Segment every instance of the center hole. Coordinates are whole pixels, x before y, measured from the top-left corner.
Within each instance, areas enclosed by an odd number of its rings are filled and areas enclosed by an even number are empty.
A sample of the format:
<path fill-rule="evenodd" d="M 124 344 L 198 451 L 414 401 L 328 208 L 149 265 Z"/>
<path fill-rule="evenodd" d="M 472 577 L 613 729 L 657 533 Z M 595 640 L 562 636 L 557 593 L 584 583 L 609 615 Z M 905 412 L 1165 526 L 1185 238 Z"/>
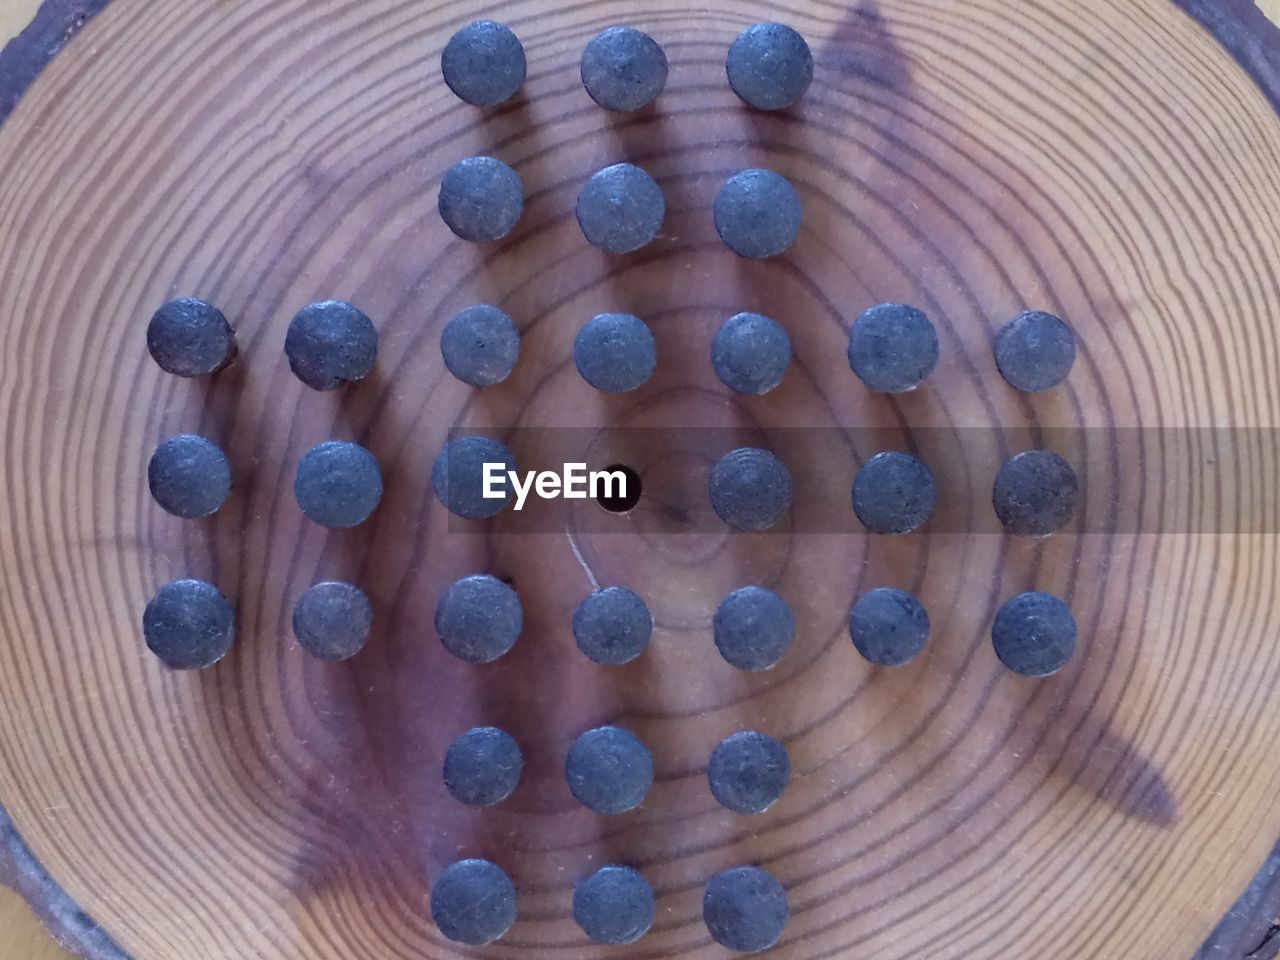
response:
<path fill-rule="evenodd" d="M 633 469 L 623 464 L 613 464 L 604 468 L 605 472 L 623 474 L 624 482 L 620 485 L 616 480 L 606 486 L 600 486 L 596 499 L 600 506 L 612 513 L 624 513 L 633 509 L 640 499 L 642 488 L 640 477 Z"/>

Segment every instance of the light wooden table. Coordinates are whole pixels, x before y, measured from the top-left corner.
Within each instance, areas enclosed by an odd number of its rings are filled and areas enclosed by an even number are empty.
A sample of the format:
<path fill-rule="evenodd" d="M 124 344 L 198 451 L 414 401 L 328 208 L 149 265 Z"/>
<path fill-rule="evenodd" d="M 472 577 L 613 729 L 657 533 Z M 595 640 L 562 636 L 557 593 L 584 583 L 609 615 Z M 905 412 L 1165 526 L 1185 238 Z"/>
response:
<path fill-rule="evenodd" d="M 0 32 L 6 41 L 22 29 L 30 20 L 39 5 L 39 0 L 5 0 L 0 5 Z"/>
<path fill-rule="evenodd" d="M 19 897 L 0 886 L 0 960 L 55 960 L 69 956 L 51 941 L 41 925 Z M 0 42 L 6 42 L 24 28 L 30 21 L 42 0 L 0 0 Z M 1280 23 L 1280 0 L 1258 0 L 1259 5 L 1269 17 Z"/>

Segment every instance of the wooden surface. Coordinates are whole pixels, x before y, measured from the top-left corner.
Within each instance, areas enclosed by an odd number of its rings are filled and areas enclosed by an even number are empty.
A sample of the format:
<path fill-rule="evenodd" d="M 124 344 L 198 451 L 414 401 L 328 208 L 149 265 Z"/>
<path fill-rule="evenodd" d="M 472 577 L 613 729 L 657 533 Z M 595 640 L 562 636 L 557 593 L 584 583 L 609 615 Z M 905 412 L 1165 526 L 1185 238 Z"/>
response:
<path fill-rule="evenodd" d="M 691 20 L 684 7 L 615 2 L 550 14 L 533 2 L 502 9 L 526 40 L 532 64 L 527 103 L 480 120 L 443 91 L 433 61 L 457 18 L 430 6 L 246 1 L 229 6 L 116 0 L 48 68 L 0 132 L 0 379 L 7 495 L 0 530 L 0 796 L 53 876 L 137 958 L 455 957 L 425 917 L 426 886 L 458 854 L 494 856 L 522 888 L 520 924 L 481 957 L 592 957 L 566 913 L 572 882 L 605 859 L 640 863 L 662 897 L 655 932 L 623 956 L 716 956 L 697 917 L 702 880 L 732 862 L 763 862 L 787 884 L 794 914 L 777 957 L 1190 957 L 1279 837 L 1276 536 L 1133 536 L 1130 510 L 1190 511 L 1198 488 L 1166 477 L 1160 456 L 1117 445 L 1087 450 L 1093 510 L 1118 530 L 1023 545 L 988 536 L 693 538 L 686 536 L 475 537 L 452 531 L 422 484 L 447 426 L 539 421 L 591 426 L 613 417 L 689 417 L 734 427 L 881 425 L 892 443 L 903 421 L 955 430 L 999 423 L 1025 443 L 1036 425 L 1278 427 L 1275 259 L 1280 231 L 1280 126 L 1262 96 L 1206 36 L 1166 2 L 999 3 L 885 2 L 882 21 L 814 2 L 794 17 L 819 51 L 819 81 L 795 117 L 753 117 L 726 91 L 719 58 L 737 28 L 773 8 L 722 0 Z M 891 297 L 925 305 L 943 329 L 944 360 L 928 389 L 891 405 L 860 390 L 843 361 L 843 324 L 866 303 Z M 380 377 L 342 397 L 312 395 L 290 378 L 279 351 L 289 314 L 308 299 L 329 294 L 360 302 L 385 334 Z M 164 673 L 139 645 L 137 620 L 147 597 L 165 578 L 213 576 L 236 601 L 242 630 L 232 658 L 199 676 Z M 576 186 L 592 168 L 624 157 L 643 163 L 662 181 L 673 213 L 652 252 L 616 261 L 589 255 L 569 215 Z M 806 200 L 806 231 L 790 255 L 772 264 L 740 264 L 716 244 L 707 213 L 718 180 L 751 162 L 792 176 Z M 288 492 L 293 462 L 309 444 L 332 434 L 368 442 L 388 472 L 388 498 L 366 530 L 328 536 L 303 524 Z M 653 745 L 660 779 L 644 809 L 606 822 L 573 807 L 558 773 L 565 745 L 584 726 L 618 718 Z M 479 670 L 448 662 L 430 630 L 440 585 L 483 566 L 515 578 L 530 628 L 509 659 Z M 591 107 L 576 81 L 575 57 L 591 31 L 618 19 L 649 28 L 669 48 L 672 86 L 653 116 L 612 120 Z M 517 165 L 531 200 L 511 242 L 478 252 L 451 240 L 432 209 L 439 174 L 454 158 L 485 149 Z M 995 602 L 1031 585 L 1068 595 L 1082 627 L 1082 654 L 1060 677 L 1028 683 L 1000 670 L 985 639 Z M 243 362 L 211 387 L 161 377 L 141 349 L 147 314 L 177 291 L 222 303 L 240 330 Z M 176 430 L 203 430 L 227 446 L 236 468 L 236 497 L 215 521 L 188 525 L 159 514 L 140 482 L 151 446 Z M 719 595 L 746 577 L 777 583 L 803 626 L 796 649 L 773 674 L 742 678 L 717 660 L 705 624 Z M 622 304 L 654 320 L 662 364 L 651 388 L 605 405 L 564 365 L 573 331 L 593 311 Z M 1002 387 L 987 348 L 994 324 L 1027 303 L 1061 310 L 1085 348 L 1067 391 L 1026 401 Z M 730 405 L 704 362 L 710 331 L 729 307 L 774 313 L 792 332 L 798 367 L 775 395 Z M 798 778 L 773 812 L 746 822 L 714 809 L 699 770 L 720 735 L 755 724 L 786 740 Z M 505 723 L 525 742 L 530 776 L 509 805 L 479 814 L 456 809 L 438 785 L 439 756 L 452 733 L 476 721 Z M 639 583 L 660 620 L 652 649 L 637 666 L 609 673 L 582 663 L 566 638 L 568 615 L 591 581 Z M 871 672 L 852 655 L 840 621 L 855 592 L 882 580 L 918 589 L 934 616 L 929 654 L 899 672 Z M 518 374 L 479 399 L 442 375 L 435 344 L 440 322 L 462 303 L 502 302 L 527 331 Z M 374 643 L 349 666 L 308 663 L 287 635 L 291 599 L 317 576 L 358 578 L 380 611 Z M 1241 471 L 1269 484 L 1275 450 L 1258 449 Z M 703 510 L 696 485 L 667 493 L 684 510 Z"/>
<path fill-rule="evenodd" d="M 0 960 L 58 960 L 69 956 L 52 941 L 42 924 L 35 918 L 23 900 L 10 890 L 0 887 Z M 0 0 L 0 45 L 8 41 L 29 23 L 39 6 L 41 0 Z"/>
<path fill-rule="evenodd" d="M 4 960 L 58 960 L 71 956 L 57 946 L 23 900 L 10 890 L 0 890 L 0 957 Z"/>
<path fill-rule="evenodd" d="M 0 43 L 6 42 L 27 25 L 34 15 L 40 4 L 40 0 L 5 0 L 0 5 Z"/>
<path fill-rule="evenodd" d="M 0 887 L 0 960 L 59 960 L 70 956 L 57 946 L 23 900 L 16 893 Z M 0 42 L 6 42 L 28 23 L 39 5 L 39 0 L 3 0 L 0 4 Z"/>

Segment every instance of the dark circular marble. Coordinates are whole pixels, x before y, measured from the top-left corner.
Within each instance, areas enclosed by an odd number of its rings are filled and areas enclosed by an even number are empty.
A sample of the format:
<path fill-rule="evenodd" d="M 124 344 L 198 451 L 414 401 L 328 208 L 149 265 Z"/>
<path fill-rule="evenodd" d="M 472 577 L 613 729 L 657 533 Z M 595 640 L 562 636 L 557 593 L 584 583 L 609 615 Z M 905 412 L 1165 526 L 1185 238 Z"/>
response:
<path fill-rule="evenodd" d="M 365 521 L 379 505 L 383 490 L 381 472 L 377 461 L 369 451 L 354 442 L 331 440 L 314 445 L 300 460 L 296 471 L 294 488 L 296 500 L 306 516 L 314 522 L 332 529 L 343 529 L 353 527 Z"/>
<path fill-rule="evenodd" d="M 196 669 L 210 666 L 223 658 L 230 650 L 234 637 L 234 613 L 228 601 L 213 584 L 197 579 L 178 579 L 163 585 L 146 606 L 143 616 L 143 631 L 146 645 L 167 666 L 173 669 Z"/>
<path fill-rule="evenodd" d="M 595 102 L 611 111 L 626 112 L 642 109 L 652 103 L 662 92 L 668 76 L 668 60 L 662 47 L 649 35 L 632 27 L 616 26 L 603 30 L 586 45 L 581 60 L 581 76 L 584 87 Z"/>
<path fill-rule="evenodd" d="M 778 255 L 790 247 L 797 237 L 802 217 L 802 204 L 798 194 L 787 179 L 770 170 L 755 168 L 742 171 L 729 178 L 719 191 L 714 202 L 713 215 L 716 229 L 723 242 L 741 257 L 760 259 Z"/>
<path fill-rule="evenodd" d="M 451 584 L 439 597 L 435 615 L 435 626 L 446 649 L 459 659 L 472 663 L 486 663 L 496 660 L 511 650 L 523 630 L 523 609 L 516 591 L 497 578 L 487 574 L 476 574 L 463 577 Z"/>
<path fill-rule="evenodd" d="M 740 866 L 715 874 L 708 882 L 705 889 L 703 907 L 704 922 L 712 936 L 720 945 L 739 952 L 758 952 L 773 946 L 780 937 L 789 917 L 789 909 L 785 889 L 771 874 L 758 867 Z"/>
<path fill-rule="evenodd" d="M 733 666 L 745 670 L 763 670 L 775 666 L 786 652 L 794 638 L 795 622 L 791 609 L 784 599 L 772 591 L 753 584 L 731 592 L 718 606 L 713 618 L 714 641 L 722 657 Z"/>
<path fill-rule="evenodd" d="M 491 305 L 480 304 L 463 308 L 444 326 L 440 342 L 443 361 L 452 375 L 461 381 L 473 386 L 492 386 L 505 380 L 513 370 L 519 355 L 521 337 L 511 318 L 503 311 Z"/>
<path fill-rule="evenodd" d="M 1027 310 L 1019 313 L 996 334 L 994 351 L 997 366 L 1004 379 L 1016 389 L 1027 392 L 1041 392 L 1057 386 L 1068 376 L 1076 357 L 1076 341 L 1073 331 L 1056 315 L 1043 311 Z"/>
<path fill-rule="evenodd" d="M 303 649 L 319 659 L 327 661 L 341 661 L 355 655 L 367 642 L 372 625 L 373 615 L 372 605 L 364 592 L 352 584 L 339 581 L 325 581 L 312 585 L 295 603 L 292 618 L 293 631 Z"/>
<path fill-rule="evenodd" d="M 852 490 L 853 509 L 864 526 L 874 534 L 903 534 L 917 529 L 929 519 L 937 498 L 937 488 L 932 473 L 923 462 L 908 453 L 897 451 L 887 451 L 876 454 L 865 462 L 856 475 Z"/>
<path fill-rule="evenodd" d="M 1051 594 L 1040 592 L 1024 592 L 1008 600 L 997 612 L 992 629 L 992 639 L 998 658 L 1013 672 L 1030 677 L 1045 677 L 1057 672 L 1069 661 L 1075 650 L 1077 635 L 1076 621 L 1065 603 Z"/>
<path fill-rule="evenodd" d="M 518 175 L 508 164 L 489 156 L 473 156 L 460 161 L 448 170 L 442 178 L 438 201 L 438 210 L 445 223 L 455 235 L 464 240 L 475 243 L 495 242 L 506 236 L 514 227 L 523 212 L 524 198 L 522 185 Z"/>
<path fill-rule="evenodd" d="M 993 488 L 993 506 L 1002 524 L 1010 533 L 1027 536 L 1045 536 L 1060 530 L 1068 524 L 1074 515 L 1079 497 L 1077 477 L 1068 462 L 1054 452 L 1043 450 L 1031 450 L 1019 453 L 1007 460 L 998 471 Z"/>
<path fill-rule="evenodd" d="M 167 512 L 179 517 L 190 519 L 206 517 L 216 512 L 229 497 L 231 486 L 230 466 L 226 456 L 217 444 L 201 436 L 186 434 L 170 438 L 157 447 L 148 464 L 148 485 L 153 498 Z"/>
<path fill-rule="evenodd" d="M 707 770 L 708 780 L 712 794 L 721 805 L 737 813 L 762 813 L 769 809 L 782 795 L 790 778 L 791 766 L 785 747 L 775 739 L 759 731 L 743 730 L 735 733 L 721 741 L 712 751 Z"/>
<path fill-rule="evenodd" d="M 503 937 L 517 917 L 516 891 L 510 879 L 504 871 L 492 862 L 482 859 L 465 859 L 454 862 L 441 872 L 431 890 L 430 901 L 431 916 L 442 935 L 453 941 L 470 945 L 484 945 Z"/>
<path fill-rule="evenodd" d="M 883 666 L 898 666 L 908 663 L 920 653 L 926 643 L 930 630 L 930 619 L 923 605 L 911 594 L 895 587 L 880 587 L 868 591 L 855 602 L 849 615 L 849 631 L 854 646 L 862 656 L 873 663 Z"/>
<path fill-rule="evenodd" d="M 621 254 L 640 249 L 655 238 L 665 218 L 666 208 L 662 190 L 655 180 L 641 168 L 628 163 L 619 163 L 601 169 L 590 178 L 579 193 L 576 206 L 576 216 L 581 229 L 590 244 L 609 253 Z"/>
<path fill-rule="evenodd" d="M 567 783 L 574 797 L 589 809 L 602 814 L 617 814 L 633 809 L 642 803 L 653 781 L 653 765 L 651 753 L 641 740 L 628 730 L 614 726 L 602 726 L 585 732 L 576 739 L 568 752 L 565 770 Z"/>
<path fill-rule="evenodd" d="M 162 305 L 152 317 L 147 330 L 148 349 L 155 362 L 167 373 L 188 378 L 215 373 L 230 364 L 237 357 L 237 346 L 234 332 L 223 313 L 212 305 L 196 297 L 182 297 Z"/>
<path fill-rule="evenodd" d="M 791 106 L 805 94 L 813 78 L 814 62 L 809 46 L 797 30 L 781 24 L 767 22 L 753 24 L 740 34 L 730 46 L 726 61 L 726 71 L 731 88 L 747 104 L 760 110 L 779 110 Z"/>
<path fill-rule="evenodd" d="M 434 461 L 431 473 L 431 486 L 438 500 L 453 514 L 468 519 L 483 519 L 493 516 L 506 506 L 514 495 L 508 482 L 500 486 L 505 495 L 499 498 L 485 498 L 484 472 L 486 463 L 503 464 L 503 473 L 517 469 L 514 457 L 502 442 L 480 435 L 469 435 L 448 440 Z"/>
<path fill-rule="evenodd" d="M 939 341 L 933 324 L 923 312 L 913 307 L 898 303 L 882 303 L 865 310 L 854 323 L 850 331 L 848 359 L 853 372 L 872 390 L 888 393 L 903 393 L 916 389 L 932 372 L 939 358 Z"/>
<path fill-rule="evenodd" d="M 645 649 L 652 633 L 653 621 L 647 606 L 639 596 L 625 587 L 613 586 L 597 590 L 584 599 L 575 611 L 572 620 L 572 628 L 578 648 L 591 660 L 600 664 L 624 664 L 637 658 Z"/>
<path fill-rule="evenodd" d="M 338 299 L 310 303 L 297 313 L 290 323 L 286 334 L 285 349 L 291 370 L 305 384 L 315 390 L 324 391 L 336 389 L 347 383 L 362 380 L 372 372 L 375 364 L 379 342 L 378 332 L 369 317 L 350 304 Z"/>
<path fill-rule="evenodd" d="M 709 495 L 713 510 L 722 521 L 738 530 L 757 532 L 773 527 L 789 513 L 792 497 L 791 474 L 781 460 L 767 450 L 745 447 L 736 449 L 725 455 L 712 470 L 709 480 Z"/>
<path fill-rule="evenodd" d="M 445 83 L 460 99 L 474 106 L 487 107 L 508 101 L 525 82 L 527 67 L 525 51 L 517 36 L 505 25 L 487 19 L 474 21 L 456 32 L 445 45 L 441 58 L 441 68 Z"/>
<path fill-rule="evenodd" d="M 649 379 L 657 364 L 656 343 L 647 325 L 640 318 L 624 313 L 605 313 L 592 318 L 579 330 L 574 342 L 574 360 L 579 373 L 592 386 L 604 392 L 619 393 L 636 389 Z"/>
<path fill-rule="evenodd" d="M 517 787 L 523 771 L 523 755 L 518 743 L 510 734 L 496 727 L 475 727 L 464 732 L 454 739 L 446 751 L 443 770 L 443 780 L 451 795 L 462 804 L 482 807 L 493 806 L 507 799 Z"/>
<path fill-rule="evenodd" d="M 573 899 L 573 918 L 592 941 L 599 944 L 622 945 L 633 943 L 645 934 L 652 925 L 655 911 L 655 896 L 650 885 L 638 871 L 622 865 L 607 865 L 592 873 L 577 886 Z"/>
<path fill-rule="evenodd" d="M 774 320 L 757 313 L 743 312 L 730 317 L 713 336 L 711 347 L 711 362 L 717 377 L 729 388 L 741 394 L 761 395 L 773 390 L 782 381 L 791 360 L 791 342 L 786 330 Z"/>

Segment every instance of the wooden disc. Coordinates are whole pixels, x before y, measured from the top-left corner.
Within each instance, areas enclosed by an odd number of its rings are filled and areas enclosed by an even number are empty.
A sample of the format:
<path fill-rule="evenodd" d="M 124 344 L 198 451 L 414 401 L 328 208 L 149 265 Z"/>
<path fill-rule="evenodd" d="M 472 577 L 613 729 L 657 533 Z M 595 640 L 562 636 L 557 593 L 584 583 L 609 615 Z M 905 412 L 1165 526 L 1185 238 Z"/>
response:
<path fill-rule="evenodd" d="M 1210 36 L 1168 0 L 887 0 L 850 9 L 838 3 L 558 4 L 519 0 L 496 10 L 439 3 L 115 0 L 40 76 L 0 132 L 0 356 L 5 502 L 0 524 L 0 797 L 51 876 L 134 958 L 583 957 L 596 955 L 570 916 L 573 885 L 609 861 L 638 866 L 659 895 L 655 928 L 634 946 L 597 955 L 721 957 L 701 920 L 702 886 L 719 869 L 758 863 L 786 884 L 791 910 L 780 958 L 1058 957 L 1145 960 L 1192 955 L 1280 836 L 1280 657 L 1275 504 L 1279 379 L 1280 124 L 1264 96 Z M 649 491 L 630 515 L 573 512 L 559 527 L 450 520 L 426 484 L 433 458 L 455 426 L 507 437 L 520 454 L 610 425 L 676 430 L 680 442 L 627 448 Z M 320 395 L 291 376 L 282 350 L 287 321 L 308 300 L 348 298 L 377 322 L 383 339 L 376 375 L 354 388 Z M 865 306 L 888 299 L 919 305 L 938 325 L 943 359 L 923 389 L 895 400 L 867 392 L 845 361 L 846 328 Z M 1087 482 L 1075 527 L 1044 541 L 1011 540 L 990 529 L 990 483 L 1002 456 L 1033 445 L 1060 446 Z M 206 672 L 170 673 L 142 646 L 141 610 L 159 584 L 182 575 L 213 579 L 236 606 L 234 652 Z M 709 209 L 723 179 L 748 165 L 776 168 L 800 190 L 806 217 L 796 246 L 769 262 L 740 261 L 717 240 Z M 709 523 L 705 473 L 728 440 L 789 449 L 797 506 L 778 532 L 734 535 Z M 858 463 L 883 448 L 912 449 L 937 464 L 944 497 L 931 527 L 903 538 L 869 538 L 853 524 L 846 497 Z M 572 214 L 578 188 L 599 166 L 636 162 L 663 185 L 669 214 L 658 241 L 634 255 L 612 258 L 587 246 Z M 578 732 L 605 721 L 625 724 L 652 747 L 658 779 L 640 809 L 606 818 L 577 806 L 563 781 L 564 753 Z M 726 47 L 747 22 L 783 16 L 811 40 L 815 84 L 792 112 L 748 111 L 725 84 Z M 435 599 L 452 579 L 478 571 L 509 578 L 524 602 L 525 632 L 511 655 L 484 667 L 452 660 L 433 632 Z M 361 441 L 381 460 L 387 493 L 370 522 L 330 533 L 302 518 L 291 489 L 302 452 L 329 437 Z M 440 937 L 426 904 L 443 866 L 467 855 L 495 859 L 518 886 L 520 919 L 500 943 L 466 952 Z M 465 18 L 501 16 L 525 41 L 530 76 L 518 100 L 486 112 L 459 103 L 439 78 L 440 49 Z M 607 115 L 582 90 L 577 57 L 592 34 L 617 21 L 645 28 L 667 48 L 672 75 L 655 109 Z M 454 239 L 435 211 L 441 174 L 462 156 L 495 154 L 520 172 L 528 203 L 518 227 L 502 244 L 477 248 Z M 1058 676 L 1029 681 L 1002 668 L 990 647 L 991 618 L 1004 599 L 1030 588 L 1066 598 L 1081 628 L 1077 655 Z M 157 305 L 188 293 L 217 303 L 238 330 L 240 361 L 207 382 L 165 376 L 146 354 L 144 329 Z M 145 465 L 157 442 L 180 431 L 210 435 L 232 459 L 233 498 L 210 520 L 166 516 L 146 492 Z M 756 581 L 786 596 L 799 622 L 794 647 L 773 671 L 747 675 L 718 658 L 709 621 L 725 592 Z M 703 771 L 713 745 L 737 728 L 759 728 L 787 744 L 794 780 L 768 814 L 732 815 L 713 801 Z M 1061 314 L 1077 332 L 1081 354 L 1064 387 L 1025 397 L 1002 382 L 991 353 L 994 330 L 1027 306 Z M 658 340 L 658 373 L 636 393 L 607 397 L 585 385 L 570 360 L 577 327 L 605 309 L 644 316 Z M 440 782 L 446 744 L 473 724 L 503 725 L 523 744 L 526 775 L 513 797 L 491 810 L 461 808 Z M 794 366 L 774 393 L 734 397 L 712 375 L 710 335 L 738 309 L 772 315 L 790 331 Z M 854 653 L 845 620 L 856 596 L 884 583 L 916 592 L 933 619 L 926 652 L 904 668 L 875 670 Z M 375 604 L 373 638 L 352 661 L 323 664 L 302 653 L 289 628 L 293 602 L 314 581 L 357 582 Z M 499 304 L 524 334 L 515 374 L 480 392 L 450 378 L 439 357 L 440 328 L 463 305 Z M 649 651 L 627 667 L 592 665 L 574 647 L 569 618 L 593 585 L 616 582 L 640 592 L 657 621 Z M 1194 444 L 1206 427 L 1233 429 L 1217 454 Z"/>

